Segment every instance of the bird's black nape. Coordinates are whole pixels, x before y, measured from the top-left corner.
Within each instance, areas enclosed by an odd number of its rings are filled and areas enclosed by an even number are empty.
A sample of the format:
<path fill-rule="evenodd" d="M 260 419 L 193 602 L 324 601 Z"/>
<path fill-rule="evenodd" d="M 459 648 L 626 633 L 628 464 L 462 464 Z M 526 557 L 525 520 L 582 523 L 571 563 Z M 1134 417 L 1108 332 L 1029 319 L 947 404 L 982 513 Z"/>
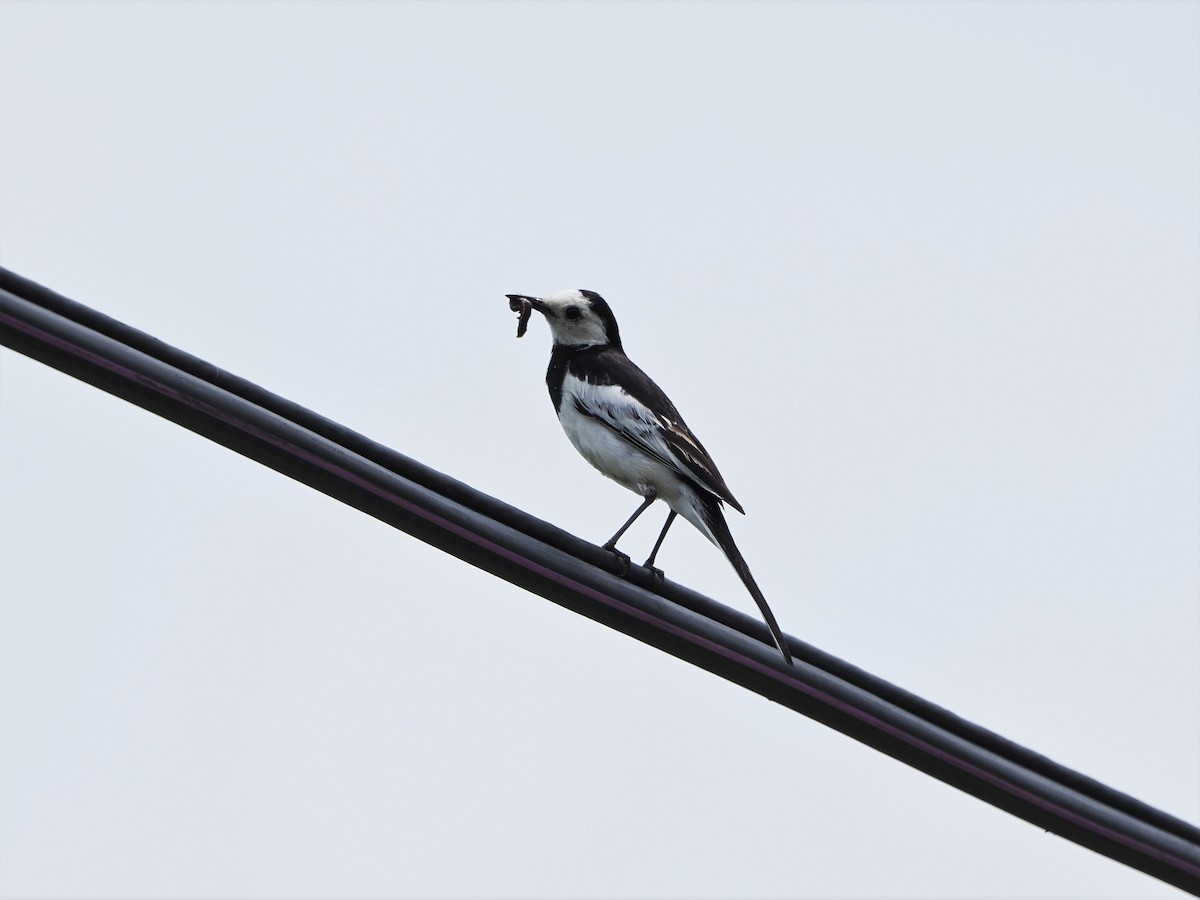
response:
<path fill-rule="evenodd" d="M 580 289 L 580 293 L 588 300 L 592 308 L 599 317 L 604 325 L 609 344 L 619 350 L 623 350 L 616 319 L 606 301 L 596 292 L 590 290 Z"/>

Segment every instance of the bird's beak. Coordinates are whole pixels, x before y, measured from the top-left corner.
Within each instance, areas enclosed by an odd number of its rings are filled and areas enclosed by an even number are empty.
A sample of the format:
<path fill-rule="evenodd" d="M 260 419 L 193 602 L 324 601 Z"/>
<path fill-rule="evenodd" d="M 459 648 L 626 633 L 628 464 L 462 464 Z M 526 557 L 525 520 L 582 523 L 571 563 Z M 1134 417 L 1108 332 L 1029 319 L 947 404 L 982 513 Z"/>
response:
<path fill-rule="evenodd" d="M 525 295 L 513 294 L 506 295 L 512 304 L 523 300 L 528 302 L 532 308 L 537 310 L 545 314 L 549 308 L 547 304 L 540 298 Z"/>

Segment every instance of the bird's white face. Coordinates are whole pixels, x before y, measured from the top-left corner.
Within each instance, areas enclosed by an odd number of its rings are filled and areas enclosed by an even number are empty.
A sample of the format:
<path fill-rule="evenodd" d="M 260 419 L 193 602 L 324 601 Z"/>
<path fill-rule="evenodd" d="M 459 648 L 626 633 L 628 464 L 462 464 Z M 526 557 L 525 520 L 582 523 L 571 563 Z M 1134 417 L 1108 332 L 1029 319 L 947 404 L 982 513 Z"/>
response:
<path fill-rule="evenodd" d="M 570 346 L 621 345 L 615 320 L 603 299 L 593 292 L 573 289 L 558 292 L 543 298 L 528 298 L 534 308 L 543 314 L 550 327 L 555 343 Z"/>

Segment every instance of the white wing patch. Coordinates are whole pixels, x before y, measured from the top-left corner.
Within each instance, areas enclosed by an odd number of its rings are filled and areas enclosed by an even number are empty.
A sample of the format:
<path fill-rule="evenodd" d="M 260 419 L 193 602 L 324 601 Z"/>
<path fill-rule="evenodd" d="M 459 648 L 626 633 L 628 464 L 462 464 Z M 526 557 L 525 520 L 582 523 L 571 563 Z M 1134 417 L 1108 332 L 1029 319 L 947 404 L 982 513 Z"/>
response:
<path fill-rule="evenodd" d="M 719 492 L 701 476 L 710 469 L 711 463 L 697 446 L 694 438 L 676 423 L 664 419 L 616 385 L 595 385 L 568 374 L 564 380 L 560 419 L 570 439 L 590 462 L 610 477 L 636 490 L 632 483 L 640 481 L 634 469 L 643 470 L 647 467 L 628 457 L 627 449 L 611 446 L 599 435 L 587 435 L 588 425 L 601 426 L 620 439 L 650 457 L 676 477 L 717 496 Z M 690 458 L 681 460 L 680 449 Z"/>

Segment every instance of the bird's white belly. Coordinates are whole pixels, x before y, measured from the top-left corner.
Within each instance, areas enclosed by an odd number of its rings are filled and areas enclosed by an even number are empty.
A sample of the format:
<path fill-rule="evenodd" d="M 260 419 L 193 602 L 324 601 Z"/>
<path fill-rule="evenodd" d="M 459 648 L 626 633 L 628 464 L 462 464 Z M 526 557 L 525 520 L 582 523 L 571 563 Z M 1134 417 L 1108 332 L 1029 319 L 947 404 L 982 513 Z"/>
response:
<path fill-rule="evenodd" d="M 602 473 L 630 490 L 644 496 L 653 488 L 663 500 L 668 501 L 679 492 L 680 482 L 678 474 L 668 467 L 639 449 L 594 418 L 580 413 L 568 399 L 564 397 L 559 418 L 565 433 L 575 448 L 588 462 Z"/>

